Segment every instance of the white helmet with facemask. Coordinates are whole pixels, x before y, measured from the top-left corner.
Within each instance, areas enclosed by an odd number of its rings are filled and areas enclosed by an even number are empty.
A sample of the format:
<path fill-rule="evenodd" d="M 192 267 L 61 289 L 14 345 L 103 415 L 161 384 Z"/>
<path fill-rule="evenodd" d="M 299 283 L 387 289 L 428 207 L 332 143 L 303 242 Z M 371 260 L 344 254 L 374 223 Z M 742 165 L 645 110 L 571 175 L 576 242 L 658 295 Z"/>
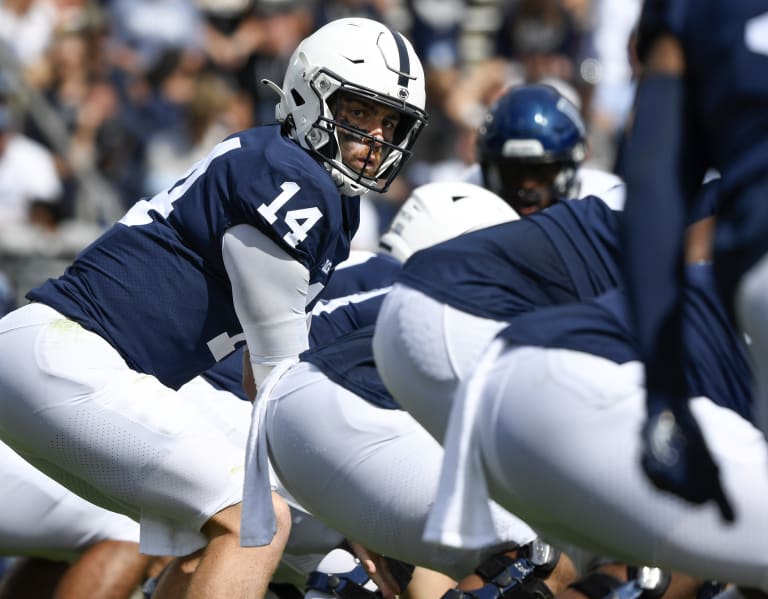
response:
<path fill-rule="evenodd" d="M 424 74 L 422 66 L 409 41 L 399 33 L 374 20 L 359 18 L 345 18 L 330 22 L 302 41 L 293 53 L 285 75 L 282 89 L 270 81 L 262 80 L 281 96 L 276 108 L 276 116 L 292 139 L 320 158 L 343 195 L 359 195 L 369 190 L 385 192 L 410 155 L 413 144 L 426 123 Z M 391 144 L 336 120 L 338 92 L 378 103 L 398 111 L 399 119 Z M 353 133 L 365 145 L 381 144 L 383 157 L 375 176 L 369 176 L 343 163 L 340 151 L 339 130 Z"/>

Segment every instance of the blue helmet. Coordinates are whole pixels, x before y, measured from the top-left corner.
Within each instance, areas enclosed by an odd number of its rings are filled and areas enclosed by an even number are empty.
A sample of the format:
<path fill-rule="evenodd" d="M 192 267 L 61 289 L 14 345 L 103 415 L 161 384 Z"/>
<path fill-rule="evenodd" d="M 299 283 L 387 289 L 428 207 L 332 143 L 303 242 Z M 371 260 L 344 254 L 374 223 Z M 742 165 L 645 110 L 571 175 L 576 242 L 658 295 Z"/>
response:
<path fill-rule="evenodd" d="M 481 167 L 485 186 L 504 199 L 522 214 L 544 207 L 559 198 L 575 196 L 577 192 L 576 170 L 586 155 L 586 130 L 578 108 L 551 85 L 531 84 L 512 88 L 499 98 L 487 113 L 478 133 L 476 155 Z M 532 178 L 551 187 L 551 198 L 544 198 L 541 193 L 526 186 L 523 181 Z"/>

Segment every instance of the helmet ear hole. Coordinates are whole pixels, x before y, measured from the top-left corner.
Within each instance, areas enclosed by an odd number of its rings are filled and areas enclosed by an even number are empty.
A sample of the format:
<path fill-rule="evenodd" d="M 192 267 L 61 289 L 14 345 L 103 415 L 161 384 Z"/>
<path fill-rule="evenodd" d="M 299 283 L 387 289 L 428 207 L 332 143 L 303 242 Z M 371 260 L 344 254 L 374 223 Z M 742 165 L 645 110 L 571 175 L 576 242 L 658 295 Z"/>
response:
<path fill-rule="evenodd" d="M 305 100 L 304 99 L 298 91 L 294 88 L 290 90 L 291 96 L 294 103 L 297 107 L 299 107 L 305 104 Z"/>

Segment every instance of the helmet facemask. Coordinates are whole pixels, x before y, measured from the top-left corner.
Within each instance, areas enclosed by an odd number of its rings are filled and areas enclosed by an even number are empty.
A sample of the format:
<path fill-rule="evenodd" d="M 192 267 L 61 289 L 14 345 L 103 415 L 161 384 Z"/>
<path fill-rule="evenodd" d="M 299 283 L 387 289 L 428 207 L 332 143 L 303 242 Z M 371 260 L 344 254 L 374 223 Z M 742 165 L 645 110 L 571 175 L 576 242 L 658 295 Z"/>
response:
<path fill-rule="evenodd" d="M 345 195 L 357 195 L 367 190 L 382 192 L 386 191 L 412 153 L 411 148 L 426 123 L 426 114 L 413 107 L 360 86 L 345 82 L 327 70 L 321 68 L 310 82 L 310 89 L 317 95 L 323 110 L 306 135 L 306 147 L 321 159 Z M 356 127 L 342 112 L 344 103 L 357 101 L 367 103 L 373 102 L 378 107 L 384 107 L 397 112 L 397 121 L 390 140 L 374 136 L 368 131 Z M 373 160 L 379 160 L 379 164 L 373 173 L 365 166 L 350 165 L 344 162 L 342 150 L 345 144 L 350 142 L 368 146 L 368 153 L 363 162 L 369 163 Z"/>
<path fill-rule="evenodd" d="M 578 108 L 551 85 L 530 84 L 511 88 L 497 100 L 487 113 L 478 133 L 476 148 L 477 159 L 481 166 L 486 185 L 513 206 L 522 215 L 544 208 L 561 199 L 577 197 L 579 185 L 577 171 L 586 156 L 586 130 Z"/>
<path fill-rule="evenodd" d="M 574 161 L 543 162 L 527 161 L 516 159 L 499 159 L 480 162 L 483 178 L 487 187 L 506 201 L 521 215 L 545 208 L 563 198 L 576 197 L 578 184 L 576 174 L 578 164 Z M 531 182 L 535 183 L 532 187 Z"/>

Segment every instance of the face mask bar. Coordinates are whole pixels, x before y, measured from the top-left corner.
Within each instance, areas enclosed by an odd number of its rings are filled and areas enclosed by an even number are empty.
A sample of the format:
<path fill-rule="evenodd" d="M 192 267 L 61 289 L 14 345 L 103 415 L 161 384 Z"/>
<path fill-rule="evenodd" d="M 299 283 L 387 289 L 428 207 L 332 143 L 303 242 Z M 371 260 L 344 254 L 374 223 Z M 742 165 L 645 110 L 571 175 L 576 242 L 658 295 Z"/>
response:
<path fill-rule="evenodd" d="M 322 101 L 324 89 L 326 95 L 324 103 L 328 110 L 319 117 L 308 137 L 313 150 L 325 161 L 348 177 L 352 182 L 370 190 L 382 193 L 386 191 L 412 153 L 411 148 L 428 120 L 425 112 L 408 104 L 380 94 L 367 88 L 344 82 L 327 70 L 320 70 L 311 83 L 311 87 Z M 373 136 L 349 123 L 340 120 L 338 116 L 340 102 L 334 101 L 342 94 L 355 97 L 397 110 L 400 116 L 400 120 L 396 128 L 391 142 Z M 343 163 L 340 151 L 340 143 L 345 136 L 369 147 L 366 161 L 371 159 L 377 147 L 381 147 L 382 160 L 374 176 L 367 176 L 363 169 L 355 169 Z"/>

